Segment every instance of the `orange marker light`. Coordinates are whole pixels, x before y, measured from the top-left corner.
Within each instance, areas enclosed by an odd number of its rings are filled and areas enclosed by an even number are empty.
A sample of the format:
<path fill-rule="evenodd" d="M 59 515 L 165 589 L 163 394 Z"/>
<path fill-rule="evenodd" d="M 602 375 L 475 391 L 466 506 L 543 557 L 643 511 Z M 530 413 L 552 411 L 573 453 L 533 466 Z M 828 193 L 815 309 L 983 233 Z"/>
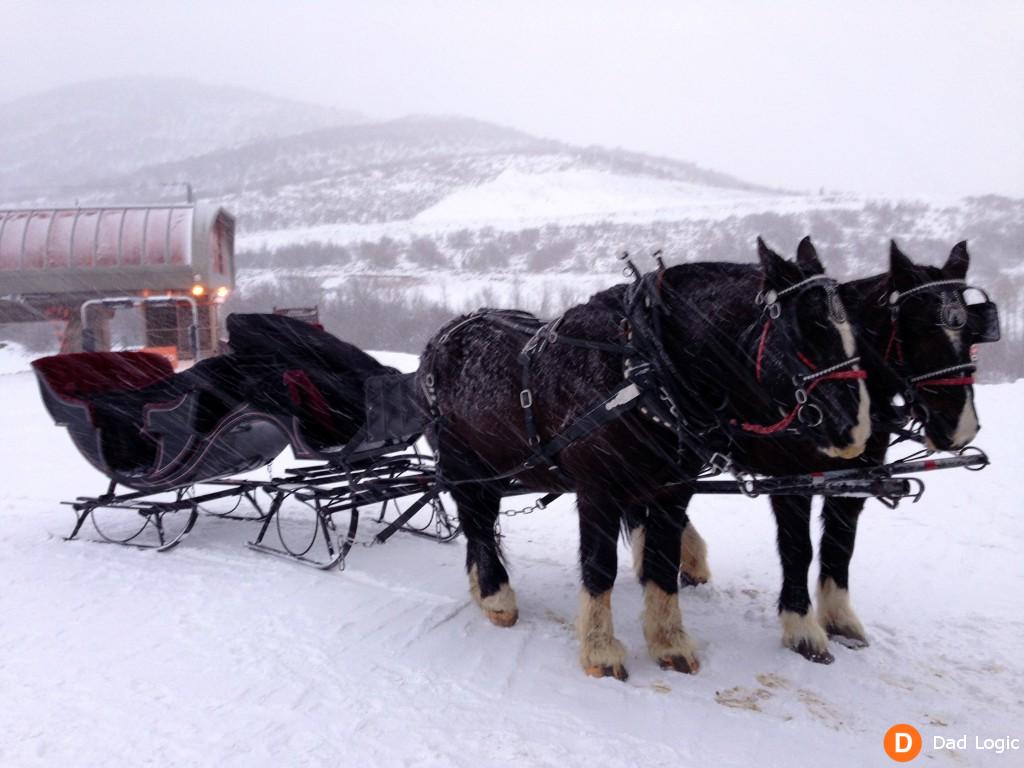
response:
<path fill-rule="evenodd" d="M 216 289 L 216 296 L 221 299 L 226 298 L 229 292 L 229 288 L 222 286 Z"/>
<path fill-rule="evenodd" d="M 200 297 L 204 295 L 206 291 L 205 287 L 200 284 L 194 284 L 192 287 L 191 292 L 194 297 Z"/>

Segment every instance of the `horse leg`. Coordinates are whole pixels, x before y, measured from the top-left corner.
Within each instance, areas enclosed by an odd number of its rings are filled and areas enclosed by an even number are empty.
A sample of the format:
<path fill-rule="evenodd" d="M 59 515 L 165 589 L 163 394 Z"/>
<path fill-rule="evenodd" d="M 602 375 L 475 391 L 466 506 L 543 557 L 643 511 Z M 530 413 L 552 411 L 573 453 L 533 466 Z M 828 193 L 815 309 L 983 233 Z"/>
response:
<path fill-rule="evenodd" d="M 516 623 L 518 616 L 515 593 L 509 585 L 509 579 L 495 531 L 495 524 L 500 510 L 501 488 L 493 483 L 469 483 L 453 486 L 452 492 L 461 525 L 467 540 L 466 563 L 471 595 L 493 624 L 503 627 L 510 627 Z"/>
<path fill-rule="evenodd" d="M 694 648 L 683 627 L 678 595 L 679 556 L 686 523 L 684 504 L 667 506 L 653 505 L 649 508 L 646 527 L 637 529 L 633 540 L 635 564 L 637 575 L 644 589 L 643 629 L 649 652 L 661 668 L 686 673 L 696 673 L 699 667 Z"/>
<path fill-rule="evenodd" d="M 809 530 L 811 498 L 799 496 L 772 496 L 771 500 L 777 526 L 777 543 L 783 571 L 783 583 L 778 605 L 783 631 L 783 644 L 811 661 L 827 664 L 835 660 L 828 649 L 828 638 L 823 628 L 810 614 L 810 597 L 808 591 L 808 573 L 813 554 Z"/>
<path fill-rule="evenodd" d="M 695 586 L 706 583 L 710 580 L 711 574 L 707 559 L 707 547 L 706 542 L 686 515 L 684 504 L 683 513 L 684 527 L 682 532 L 679 572 L 679 581 L 681 586 Z M 634 569 L 640 579 L 646 522 L 646 518 L 630 515 L 627 521 L 628 530 L 632 544 Z"/>
<path fill-rule="evenodd" d="M 710 579 L 711 574 L 707 559 L 707 547 L 706 542 L 689 519 L 685 517 L 685 526 L 681 537 L 680 576 L 680 581 L 683 586 L 693 586 L 707 583 Z"/>
<path fill-rule="evenodd" d="M 580 557 L 582 582 L 580 615 L 577 620 L 577 628 L 580 644 L 580 662 L 586 674 L 596 677 L 612 676 L 623 681 L 627 679 L 624 647 L 614 635 L 611 602 L 611 596 L 617 569 L 617 540 L 621 513 L 619 507 L 604 494 L 598 496 L 577 492 L 580 534 Z"/>
<path fill-rule="evenodd" d="M 822 514 L 823 528 L 819 557 L 820 569 L 817 599 L 817 609 L 818 621 L 830 637 L 837 637 L 842 644 L 852 648 L 865 648 L 868 644 L 863 626 L 850 605 L 849 594 L 849 564 L 853 553 L 858 521 L 865 499 L 833 497 L 826 498 Z"/>

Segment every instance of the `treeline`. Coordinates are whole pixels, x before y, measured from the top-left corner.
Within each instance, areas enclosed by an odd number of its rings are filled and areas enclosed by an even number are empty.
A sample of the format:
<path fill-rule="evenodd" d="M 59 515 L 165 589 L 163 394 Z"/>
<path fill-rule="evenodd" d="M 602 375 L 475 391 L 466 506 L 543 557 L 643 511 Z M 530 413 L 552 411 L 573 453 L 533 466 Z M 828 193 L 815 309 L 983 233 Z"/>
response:
<path fill-rule="evenodd" d="M 588 236 L 551 225 L 510 232 L 487 227 L 480 230 L 462 229 L 445 234 L 398 239 L 386 236 L 373 241 L 364 240 L 343 244 L 313 242 L 287 245 L 272 249 L 264 247 L 238 254 L 239 269 L 300 269 L 306 267 L 348 267 L 356 270 L 431 269 L 455 269 L 483 273 L 508 270 L 534 272 L 601 269 L 588 254 Z"/>

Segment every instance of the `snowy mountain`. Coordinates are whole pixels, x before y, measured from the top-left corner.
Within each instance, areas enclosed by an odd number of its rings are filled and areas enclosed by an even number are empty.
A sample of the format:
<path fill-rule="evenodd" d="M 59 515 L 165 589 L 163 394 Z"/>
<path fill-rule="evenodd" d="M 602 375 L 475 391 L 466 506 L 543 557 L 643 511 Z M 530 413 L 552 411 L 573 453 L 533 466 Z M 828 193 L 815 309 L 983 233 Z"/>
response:
<path fill-rule="evenodd" d="M 241 145 L 264 138 L 288 135 L 334 125 L 357 122 L 364 118 L 356 113 L 303 104 L 235 87 L 205 85 L 190 80 L 141 77 L 95 81 L 67 86 L 0 104 L 0 197 L 30 196 L 53 187 L 77 187 L 87 182 L 102 182 L 117 174 L 144 166 Z"/>

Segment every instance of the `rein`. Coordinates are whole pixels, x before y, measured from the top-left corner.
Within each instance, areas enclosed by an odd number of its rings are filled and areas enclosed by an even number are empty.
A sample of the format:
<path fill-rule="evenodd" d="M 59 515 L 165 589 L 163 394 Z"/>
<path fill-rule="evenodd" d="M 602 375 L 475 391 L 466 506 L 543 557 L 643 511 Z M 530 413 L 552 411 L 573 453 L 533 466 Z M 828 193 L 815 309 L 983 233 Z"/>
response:
<path fill-rule="evenodd" d="M 803 403 L 799 402 L 781 419 L 772 425 L 761 425 L 744 422 L 736 424 L 744 431 L 764 436 L 775 434 L 788 428 L 807 406 L 806 398 L 818 385 L 827 381 L 848 380 L 863 380 L 867 378 L 867 372 L 863 370 L 835 370 L 837 366 L 834 366 L 820 373 L 805 377 L 803 381 L 810 381 L 809 385 L 801 391 L 805 392 Z M 804 422 L 807 426 L 818 426 L 821 422 L 820 410 L 818 418 L 814 423 Z M 836 365 L 842 366 L 848 365 L 848 360 Z M 850 358 L 855 361 L 860 358 Z"/>

